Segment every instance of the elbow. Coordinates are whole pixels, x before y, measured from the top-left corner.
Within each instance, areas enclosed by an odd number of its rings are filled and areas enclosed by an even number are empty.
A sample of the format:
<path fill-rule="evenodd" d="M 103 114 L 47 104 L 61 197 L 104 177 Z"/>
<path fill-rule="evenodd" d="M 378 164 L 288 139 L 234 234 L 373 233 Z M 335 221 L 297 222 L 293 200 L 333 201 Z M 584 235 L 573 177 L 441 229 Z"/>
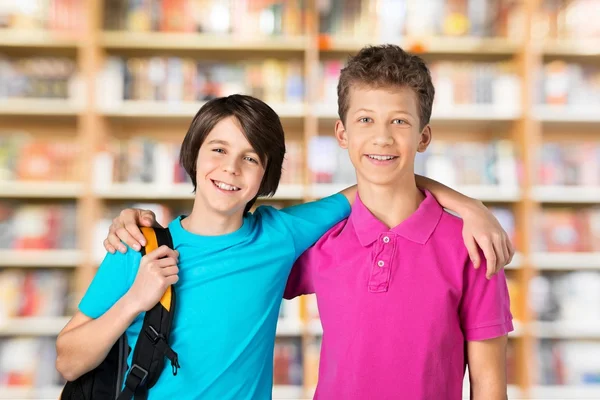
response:
<path fill-rule="evenodd" d="M 76 371 L 72 362 L 70 362 L 70 357 L 68 357 L 64 348 L 62 345 L 60 336 L 58 337 L 56 347 L 57 355 L 55 363 L 55 368 L 63 378 L 67 381 L 73 381 L 77 379 L 81 374 Z"/>
<path fill-rule="evenodd" d="M 66 361 L 65 363 L 64 357 L 58 356 L 57 355 L 56 364 L 55 362 L 56 369 L 64 380 L 69 381 L 73 381 L 77 379 L 79 377 L 72 368 L 71 369 Z"/>

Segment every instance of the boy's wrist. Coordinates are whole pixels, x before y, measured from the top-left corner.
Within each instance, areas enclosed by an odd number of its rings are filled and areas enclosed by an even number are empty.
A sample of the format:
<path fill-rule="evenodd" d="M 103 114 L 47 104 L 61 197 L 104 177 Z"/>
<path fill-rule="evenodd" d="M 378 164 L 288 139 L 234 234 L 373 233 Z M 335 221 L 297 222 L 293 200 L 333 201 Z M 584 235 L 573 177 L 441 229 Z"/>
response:
<path fill-rule="evenodd" d="M 126 313 L 129 314 L 137 315 L 144 311 L 142 305 L 134 294 L 129 291 L 122 297 L 122 303 Z"/>

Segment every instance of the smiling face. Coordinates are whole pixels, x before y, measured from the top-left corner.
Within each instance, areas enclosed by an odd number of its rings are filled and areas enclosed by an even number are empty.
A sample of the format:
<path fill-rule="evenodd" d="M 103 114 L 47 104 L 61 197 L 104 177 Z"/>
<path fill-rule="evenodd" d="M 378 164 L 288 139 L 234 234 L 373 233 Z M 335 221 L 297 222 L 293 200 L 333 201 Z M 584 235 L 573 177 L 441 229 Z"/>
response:
<path fill-rule="evenodd" d="M 218 122 L 206 137 L 199 150 L 196 166 L 196 198 L 204 203 L 207 208 L 228 216 L 243 212 L 248 202 L 255 198 L 260 188 L 265 172 L 265 168 L 257 152 L 253 149 L 243 132 L 239 123 L 235 117 L 227 117 Z"/>
<path fill-rule="evenodd" d="M 405 179 L 414 179 L 414 162 L 416 151 L 424 152 L 431 139 L 431 130 L 427 124 L 421 131 L 418 102 L 414 91 L 408 87 L 381 88 L 371 88 L 366 85 L 350 88 L 349 105 L 344 124 L 341 120 L 336 123 L 336 136 L 341 147 L 347 149 L 351 160 L 356 170 L 359 184 L 362 182 L 385 186 L 398 184 Z"/>

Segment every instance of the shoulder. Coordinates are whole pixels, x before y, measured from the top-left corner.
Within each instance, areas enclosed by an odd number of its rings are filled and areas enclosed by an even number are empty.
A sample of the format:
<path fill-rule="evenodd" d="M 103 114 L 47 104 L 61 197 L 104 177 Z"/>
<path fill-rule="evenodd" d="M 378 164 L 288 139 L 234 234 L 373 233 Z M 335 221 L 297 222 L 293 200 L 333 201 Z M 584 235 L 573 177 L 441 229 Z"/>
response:
<path fill-rule="evenodd" d="M 431 238 L 431 250 L 440 251 L 446 256 L 451 255 L 453 260 L 462 265 L 468 260 L 468 252 L 464 243 L 462 232 L 464 223 L 461 218 L 445 210 L 443 210 L 438 224 Z"/>

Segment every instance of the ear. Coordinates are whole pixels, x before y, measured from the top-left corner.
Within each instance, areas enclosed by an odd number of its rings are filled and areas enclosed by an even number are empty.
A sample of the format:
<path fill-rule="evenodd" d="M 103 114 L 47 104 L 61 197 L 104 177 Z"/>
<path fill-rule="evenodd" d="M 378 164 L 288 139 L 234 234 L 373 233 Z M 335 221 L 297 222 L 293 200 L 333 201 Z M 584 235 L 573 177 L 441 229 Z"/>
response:
<path fill-rule="evenodd" d="M 419 142 L 417 150 L 419 152 L 423 152 L 426 150 L 430 143 L 432 138 L 432 132 L 430 126 L 431 125 L 427 125 L 422 131 L 420 134 Z"/>
<path fill-rule="evenodd" d="M 347 133 L 341 120 L 337 120 L 335 126 L 335 135 L 339 145 L 341 148 L 346 149 L 348 148 L 348 142 Z"/>

